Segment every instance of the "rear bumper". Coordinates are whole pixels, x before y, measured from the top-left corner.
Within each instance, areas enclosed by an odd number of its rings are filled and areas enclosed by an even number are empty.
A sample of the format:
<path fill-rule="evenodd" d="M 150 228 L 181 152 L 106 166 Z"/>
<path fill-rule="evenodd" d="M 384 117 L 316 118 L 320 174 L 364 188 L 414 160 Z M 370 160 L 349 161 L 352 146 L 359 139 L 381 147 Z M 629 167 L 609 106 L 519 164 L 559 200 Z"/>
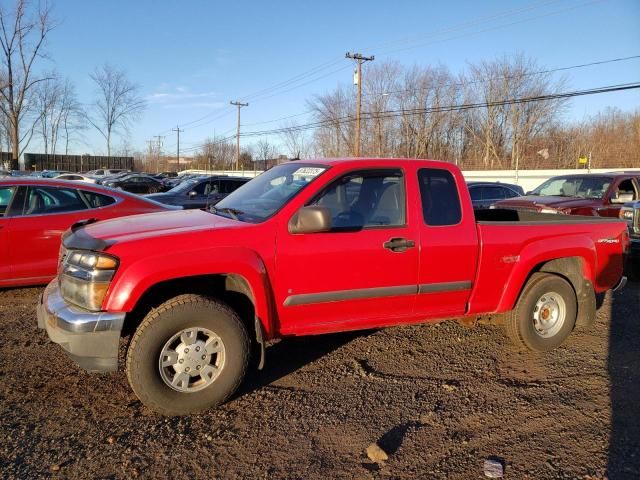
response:
<path fill-rule="evenodd" d="M 56 279 L 47 286 L 40 299 L 37 309 L 38 328 L 45 329 L 51 341 L 60 345 L 81 368 L 90 371 L 104 372 L 117 370 L 119 341 L 126 313 L 92 312 L 78 308 L 65 302 L 60 293 Z"/>
<path fill-rule="evenodd" d="M 627 257 L 634 260 L 640 259 L 640 238 L 636 237 L 631 237 Z"/>

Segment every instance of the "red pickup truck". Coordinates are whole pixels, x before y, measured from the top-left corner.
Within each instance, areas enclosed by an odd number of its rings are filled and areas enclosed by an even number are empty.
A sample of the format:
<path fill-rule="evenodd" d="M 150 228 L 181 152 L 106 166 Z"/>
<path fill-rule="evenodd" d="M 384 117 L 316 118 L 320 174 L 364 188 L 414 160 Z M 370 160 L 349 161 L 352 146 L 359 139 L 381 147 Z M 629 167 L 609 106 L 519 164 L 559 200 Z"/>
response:
<path fill-rule="evenodd" d="M 125 365 L 131 387 L 143 403 L 162 414 L 175 415 L 201 411 L 225 401 L 242 382 L 252 351 L 264 362 L 265 342 L 279 337 L 382 327 L 452 318 L 476 319 L 479 315 L 504 313 L 505 331 L 518 346 L 541 351 L 553 349 L 564 342 L 576 325 L 590 326 L 595 319 L 596 293 L 623 286 L 623 256 L 629 242 L 626 224 L 621 220 L 500 210 L 474 211 L 461 171 L 451 164 L 436 161 L 395 159 L 383 160 L 347 159 L 290 162 L 266 171 L 210 209 L 140 215 L 71 228 L 63 238 L 58 277 L 44 291 L 38 309 L 38 324 L 84 368 L 93 371 L 116 371 L 120 336 L 131 335 Z"/>
<path fill-rule="evenodd" d="M 525 196 L 510 198 L 496 202 L 494 208 L 501 208 L 538 211 L 544 213 L 612 217 L 618 217 L 623 203 L 640 200 L 640 171 L 630 172 L 617 172 L 598 174 L 576 174 L 552 177 Z"/>

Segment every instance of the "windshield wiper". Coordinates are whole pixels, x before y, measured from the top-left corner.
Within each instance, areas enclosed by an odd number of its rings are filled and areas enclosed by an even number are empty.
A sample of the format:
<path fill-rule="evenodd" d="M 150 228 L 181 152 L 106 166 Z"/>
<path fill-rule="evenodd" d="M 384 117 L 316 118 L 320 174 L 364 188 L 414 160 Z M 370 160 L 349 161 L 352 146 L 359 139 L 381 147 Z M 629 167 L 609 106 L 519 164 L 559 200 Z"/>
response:
<path fill-rule="evenodd" d="M 242 211 L 234 208 L 228 207 L 219 208 L 219 207 L 212 206 L 208 208 L 211 212 L 215 214 L 219 212 L 228 213 L 231 217 L 232 219 L 237 220 L 238 220 L 238 215 L 245 213 Z"/>

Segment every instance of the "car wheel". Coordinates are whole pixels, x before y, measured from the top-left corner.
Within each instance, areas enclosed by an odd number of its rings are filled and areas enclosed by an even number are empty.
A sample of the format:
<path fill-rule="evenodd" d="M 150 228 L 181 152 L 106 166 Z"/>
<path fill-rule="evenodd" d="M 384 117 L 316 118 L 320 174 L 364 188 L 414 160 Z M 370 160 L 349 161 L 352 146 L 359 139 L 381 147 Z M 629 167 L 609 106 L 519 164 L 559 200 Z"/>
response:
<path fill-rule="evenodd" d="M 575 325 L 577 313 L 577 298 L 572 286 L 564 279 L 557 275 L 545 273 L 535 273 L 530 278 L 520 296 L 513 310 L 505 316 L 505 329 L 508 336 L 519 347 L 530 350 L 539 351 L 548 351 L 556 348 L 564 342 L 572 331 Z"/>
<path fill-rule="evenodd" d="M 130 386 L 143 404 L 163 415 L 184 415 L 200 412 L 221 404 L 234 393 L 244 378 L 250 355 L 250 342 L 246 328 L 236 312 L 223 303 L 205 296 L 188 294 L 175 297 L 150 312 L 144 319 L 134 334 L 127 353 L 126 369 Z"/>

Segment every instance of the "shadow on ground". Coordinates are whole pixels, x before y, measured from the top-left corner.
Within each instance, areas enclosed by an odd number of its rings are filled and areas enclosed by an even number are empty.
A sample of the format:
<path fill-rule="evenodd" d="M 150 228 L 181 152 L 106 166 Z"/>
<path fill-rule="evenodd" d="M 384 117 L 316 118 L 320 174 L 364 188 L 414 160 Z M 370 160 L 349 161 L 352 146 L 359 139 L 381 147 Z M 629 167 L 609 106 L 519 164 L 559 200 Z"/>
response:
<path fill-rule="evenodd" d="M 260 371 L 255 368 L 251 369 L 246 380 L 240 388 L 236 396 L 241 397 L 272 383 L 294 372 L 308 364 L 312 363 L 331 353 L 359 337 L 366 337 L 375 331 L 369 330 L 367 331 L 358 331 L 302 337 L 286 338 L 268 347 L 266 351 L 266 360 L 264 368 Z"/>
<path fill-rule="evenodd" d="M 609 447 L 608 476 L 609 480 L 628 479 L 640 479 L 640 298 L 636 291 L 613 293 L 611 305 L 611 319 L 609 345 L 608 368 L 610 379 L 611 411 L 611 426 Z"/>

